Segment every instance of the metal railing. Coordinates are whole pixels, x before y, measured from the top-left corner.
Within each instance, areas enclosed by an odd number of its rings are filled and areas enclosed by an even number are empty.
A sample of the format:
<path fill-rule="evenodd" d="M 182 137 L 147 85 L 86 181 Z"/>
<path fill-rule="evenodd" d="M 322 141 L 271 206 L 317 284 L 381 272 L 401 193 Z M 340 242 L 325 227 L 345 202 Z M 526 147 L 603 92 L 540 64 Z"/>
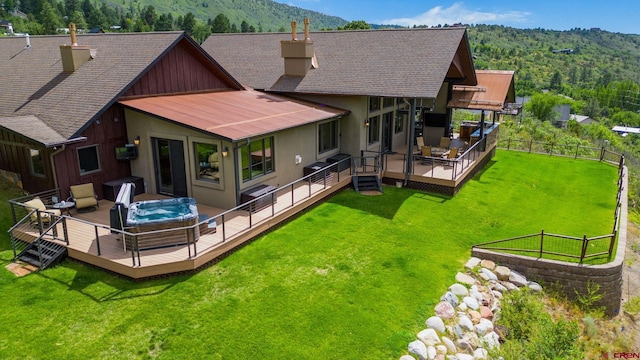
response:
<path fill-rule="evenodd" d="M 95 234 L 96 255 L 101 256 L 101 238 L 99 230 L 107 230 L 111 233 L 117 234 L 129 245 L 127 251 L 131 253 L 132 267 L 142 266 L 140 245 L 138 239 L 143 236 L 168 234 L 170 232 L 185 230 L 185 245 L 188 249 L 189 258 L 197 256 L 196 228 L 215 223 L 224 243 L 285 212 L 315 195 L 324 191 L 329 187 L 341 181 L 341 170 L 349 169 L 349 177 L 352 173 L 351 158 L 345 158 L 265 194 L 219 214 L 200 221 L 193 225 L 136 233 L 132 232 L 127 229 L 119 230 L 106 225 L 99 224 L 72 217 L 60 216 L 68 221 L 74 221 L 92 226 Z M 23 212 L 28 220 L 30 214 L 23 203 L 38 196 L 47 202 L 51 202 L 51 196 L 59 196 L 59 188 L 10 200 L 14 224 L 10 232 L 19 226 L 17 215 Z M 40 233 L 45 233 L 56 226 L 45 228 L 40 224 Z M 278 201 L 287 201 L 286 206 L 275 207 Z M 65 240 L 69 245 L 70 240 L 65 227 Z M 306 187 L 309 191 L 298 191 Z M 233 220 L 233 226 L 226 225 Z M 268 207 L 272 211 L 263 211 Z"/>
<path fill-rule="evenodd" d="M 510 150 L 519 151 L 557 156 L 561 156 L 586 159 L 597 160 L 614 164 L 618 164 L 623 155 L 609 150 L 604 147 L 596 147 L 584 146 L 579 144 L 573 145 L 569 145 L 545 142 L 540 142 L 532 140 L 523 140 L 508 138 L 506 139 L 499 139 L 498 144 L 498 148 L 506 150 Z"/>

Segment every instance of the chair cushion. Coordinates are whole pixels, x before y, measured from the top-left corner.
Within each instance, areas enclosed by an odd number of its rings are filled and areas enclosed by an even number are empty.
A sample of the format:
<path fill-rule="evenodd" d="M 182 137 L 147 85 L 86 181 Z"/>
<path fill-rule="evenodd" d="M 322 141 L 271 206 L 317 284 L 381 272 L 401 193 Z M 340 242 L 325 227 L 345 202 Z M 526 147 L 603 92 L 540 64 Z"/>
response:
<path fill-rule="evenodd" d="M 40 215 L 41 221 L 48 222 L 51 215 L 61 216 L 60 210 L 54 209 L 47 209 L 42 200 L 38 198 L 33 199 L 24 203 L 25 207 L 30 211 L 36 209 L 40 211 Z M 38 215 L 35 211 L 30 217 L 31 221 L 37 222 Z"/>
<path fill-rule="evenodd" d="M 82 198 L 95 197 L 94 195 L 94 191 L 93 184 L 91 183 L 86 183 L 88 184 L 75 185 L 70 187 L 72 193 L 74 198 Z"/>
<path fill-rule="evenodd" d="M 98 203 L 96 198 L 93 196 L 89 197 L 81 198 L 77 198 L 75 199 L 76 205 L 76 209 L 80 209 L 93 206 L 97 206 Z"/>
<path fill-rule="evenodd" d="M 40 198 L 35 198 L 23 204 L 30 210 L 36 209 L 42 211 L 46 210 L 46 207 Z"/>

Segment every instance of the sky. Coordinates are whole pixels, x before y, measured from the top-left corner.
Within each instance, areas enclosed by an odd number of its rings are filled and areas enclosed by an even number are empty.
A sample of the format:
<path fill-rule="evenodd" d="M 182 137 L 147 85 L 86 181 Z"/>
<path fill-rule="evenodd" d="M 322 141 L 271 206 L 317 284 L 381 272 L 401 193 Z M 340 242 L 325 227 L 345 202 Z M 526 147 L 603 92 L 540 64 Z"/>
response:
<path fill-rule="evenodd" d="M 290 5 L 339 17 L 349 21 L 362 20 L 371 24 L 392 24 L 405 26 L 422 25 L 432 26 L 457 23 L 472 24 L 492 24 L 518 28 L 542 28 L 552 30 L 568 30 L 574 28 L 590 29 L 594 28 L 627 34 L 640 34 L 640 0 L 581 0 L 558 0 L 542 1 L 538 0 L 518 1 L 475 0 L 453 1 L 406 0 L 274 0 Z"/>

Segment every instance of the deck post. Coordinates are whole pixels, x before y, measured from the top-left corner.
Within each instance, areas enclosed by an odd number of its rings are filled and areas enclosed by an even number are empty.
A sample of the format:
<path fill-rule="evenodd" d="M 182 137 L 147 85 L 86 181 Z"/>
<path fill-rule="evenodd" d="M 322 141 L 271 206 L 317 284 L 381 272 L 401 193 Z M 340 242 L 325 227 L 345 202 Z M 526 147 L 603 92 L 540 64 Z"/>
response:
<path fill-rule="evenodd" d="M 98 227 L 96 226 L 94 226 L 94 230 L 96 237 L 97 253 L 99 257 L 101 254 L 100 244 L 98 231 Z"/>
<path fill-rule="evenodd" d="M 224 243 L 226 239 L 225 226 L 225 216 L 223 213 L 221 217 L 222 225 L 222 242 Z"/>

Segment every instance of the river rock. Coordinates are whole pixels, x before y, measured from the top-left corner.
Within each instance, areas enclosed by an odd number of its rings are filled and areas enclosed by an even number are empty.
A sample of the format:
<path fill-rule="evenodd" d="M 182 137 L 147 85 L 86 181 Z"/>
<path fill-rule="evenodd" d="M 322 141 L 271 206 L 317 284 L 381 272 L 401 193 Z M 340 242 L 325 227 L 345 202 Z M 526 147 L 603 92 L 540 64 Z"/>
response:
<path fill-rule="evenodd" d="M 482 260 L 476 257 L 471 257 L 467 262 L 465 265 L 465 268 L 472 269 L 476 267 L 481 261 Z"/>
<path fill-rule="evenodd" d="M 500 346 L 499 339 L 499 335 L 494 331 L 493 331 L 483 336 L 483 341 L 484 347 L 488 349 L 499 348 Z"/>
<path fill-rule="evenodd" d="M 476 325 L 475 326 L 475 331 L 479 336 L 483 336 L 488 333 L 492 331 L 493 331 L 493 323 L 490 321 L 486 319 L 481 319 L 483 320 Z"/>
<path fill-rule="evenodd" d="M 494 315 L 492 310 L 489 307 L 485 306 L 481 306 L 480 309 L 480 313 L 482 318 L 492 320 Z"/>
<path fill-rule="evenodd" d="M 463 301 L 458 307 L 458 309 L 462 312 L 463 312 L 467 311 L 468 307 Z"/>
<path fill-rule="evenodd" d="M 528 283 L 526 277 L 521 274 L 517 272 L 512 270 L 510 273 L 509 278 L 509 282 L 510 282 L 519 287 L 527 286 Z"/>
<path fill-rule="evenodd" d="M 404 354 L 406 355 L 402 355 L 399 360 L 414 360 L 416 359 L 413 356 L 409 355 Z"/>
<path fill-rule="evenodd" d="M 456 353 L 456 360 L 474 360 L 474 357 L 471 355 L 462 353 L 458 353 L 457 355 Z"/>
<path fill-rule="evenodd" d="M 488 357 L 488 353 L 486 349 L 482 348 L 478 348 L 474 351 L 473 358 L 477 360 L 487 359 Z"/>
<path fill-rule="evenodd" d="M 463 340 L 467 342 L 471 345 L 473 349 L 477 348 L 479 346 L 480 342 L 478 335 L 474 332 L 469 332 L 464 335 Z"/>
<path fill-rule="evenodd" d="M 449 352 L 455 354 L 457 350 L 455 345 L 453 341 L 447 337 L 443 336 L 441 339 L 442 342 Z"/>
<path fill-rule="evenodd" d="M 482 317 L 480 313 L 477 311 L 473 310 L 469 310 L 467 313 L 473 324 L 475 324 L 479 323 Z"/>
<path fill-rule="evenodd" d="M 493 282 L 491 286 L 492 289 L 501 292 L 505 292 L 509 290 L 505 287 L 505 286 L 498 282 Z"/>
<path fill-rule="evenodd" d="M 463 285 L 458 283 L 454 283 L 456 284 L 451 285 L 448 290 L 457 296 L 466 296 L 469 294 L 469 290 Z"/>
<path fill-rule="evenodd" d="M 441 333 L 439 334 L 445 333 L 445 326 L 443 321 L 440 317 L 436 316 L 433 316 L 426 320 L 425 324 L 427 328 L 430 328 L 436 330 L 436 332 Z"/>
<path fill-rule="evenodd" d="M 417 334 L 418 339 L 419 339 L 425 344 L 429 346 L 430 345 L 432 346 L 440 343 L 441 342 L 438 335 L 434 329 L 424 329 Z"/>
<path fill-rule="evenodd" d="M 467 296 L 463 298 L 463 302 L 471 309 L 476 310 L 478 310 L 479 306 L 478 302 L 475 298 L 468 296 Z"/>
<path fill-rule="evenodd" d="M 502 299 L 503 297 L 502 293 L 501 292 L 496 290 L 492 290 L 492 295 L 497 299 Z"/>
<path fill-rule="evenodd" d="M 536 282 L 530 281 L 527 285 L 532 291 L 537 292 L 541 292 L 542 290 L 542 286 Z"/>
<path fill-rule="evenodd" d="M 489 269 L 485 267 L 481 268 L 481 273 L 485 274 L 489 279 L 491 281 L 497 281 L 498 279 L 498 278 L 494 272 Z"/>
<path fill-rule="evenodd" d="M 467 341 L 463 339 L 459 339 L 457 342 L 457 348 L 465 352 L 472 353 L 473 351 L 473 347 Z"/>
<path fill-rule="evenodd" d="M 471 331 L 474 329 L 473 323 L 472 322 L 468 316 L 464 314 L 462 314 L 459 316 L 458 323 L 461 328 Z"/>
<path fill-rule="evenodd" d="M 450 319 L 454 317 L 455 315 L 455 310 L 453 306 L 449 303 L 447 302 L 441 302 L 436 305 L 435 310 L 435 314 L 439 317 L 445 319 Z"/>
<path fill-rule="evenodd" d="M 456 307 L 457 306 L 459 302 L 458 298 L 454 293 L 450 292 L 446 292 L 440 299 L 440 301 L 444 301 L 448 302 L 454 307 Z"/>
<path fill-rule="evenodd" d="M 502 266 L 497 266 L 494 270 L 494 272 L 500 281 L 501 280 L 508 280 L 511 271 L 508 267 Z"/>
<path fill-rule="evenodd" d="M 453 329 L 453 331 L 458 338 L 462 338 L 464 335 L 464 333 L 461 326 L 458 324 L 456 324 Z"/>
<path fill-rule="evenodd" d="M 427 349 L 427 355 L 428 359 L 432 360 L 435 359 L 435 358 L 437 354 L 436 348 L 433 346 L 428 346 Z"/>
<path fill-rule="evenodd" d="M 412 354 L 414 354 L 418 356 L 420 360 L 426 360 L 427 358 L 427 347 L 423 342 L 419 340 L 415 340 L 408 345 L 408 351 Z"/>
<path fill-rule="evenodd" d="M 466 274 L 459 272 L 458 272 L 455 277 L 455 280 L 459 283 L 470 285 L 472 285 L 476 283 L 476 280 L 472 277 Z"/>
<path fill-rule="evenodd" d="M 503 283 L 504 286 L 508 291 L 519 290 L 519 288 L 511 282 L 507 281 L 506 281 L 504 282 Z"/>
<path fill-rule="evenodd" d="M 484 259 L 486 260 L 481 260 L 480 264 L 481 266 L 490 270 L 493 270 L 496 266 L 496 265 L 493 261 Z"/>

